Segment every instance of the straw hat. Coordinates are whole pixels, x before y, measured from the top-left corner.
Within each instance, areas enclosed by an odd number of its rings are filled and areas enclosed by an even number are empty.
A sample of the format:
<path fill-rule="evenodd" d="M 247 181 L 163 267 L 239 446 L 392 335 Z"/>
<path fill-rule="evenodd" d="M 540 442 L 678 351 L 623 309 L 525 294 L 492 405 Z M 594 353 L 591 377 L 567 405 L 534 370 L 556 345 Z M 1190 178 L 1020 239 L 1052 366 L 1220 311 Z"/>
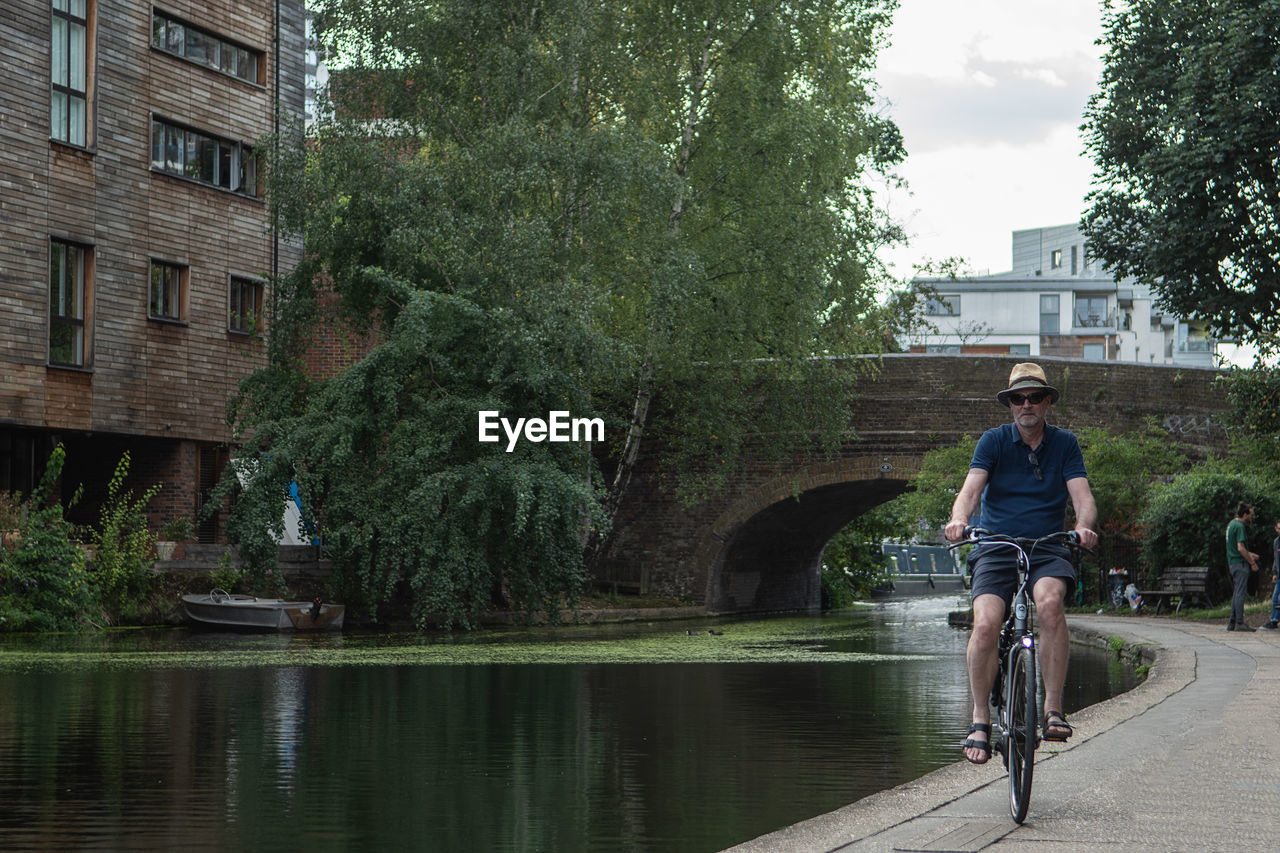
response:
<path fill-rule="evenodd" d="M 1017 363 L 1012 369 L 1010 376 L 1008 388 L 998 393 L 996 399 L 1002 405 L 1009 406 L 1008 395 L 1017 392 L 1045 391 L 1049 394 L 1051 403 L 1056 403 L 1060 396 L 1058 390 L 1048 384 L 1046 376 L 1042 368 L 1034 363 Z"/>

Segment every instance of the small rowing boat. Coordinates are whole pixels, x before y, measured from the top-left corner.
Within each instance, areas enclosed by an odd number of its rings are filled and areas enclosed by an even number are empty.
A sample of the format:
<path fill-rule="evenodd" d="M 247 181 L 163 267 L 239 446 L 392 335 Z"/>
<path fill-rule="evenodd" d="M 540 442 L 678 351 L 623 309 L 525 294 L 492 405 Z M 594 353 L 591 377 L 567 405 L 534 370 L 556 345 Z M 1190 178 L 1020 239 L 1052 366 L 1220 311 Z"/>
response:
<path fill-rule="evenodd" d="M 215 589 L 207 594 L 190 594 L 182 596 L 182 607 L 188 619 L 201 626 L 220 628 L 272 631 L 341 631 L 345 613 L 345 605 L 325 603 L 318 597 L 311 602 L 276 599 L 264 599 L 242 594 L 231 594 L 221 589 Z"/>

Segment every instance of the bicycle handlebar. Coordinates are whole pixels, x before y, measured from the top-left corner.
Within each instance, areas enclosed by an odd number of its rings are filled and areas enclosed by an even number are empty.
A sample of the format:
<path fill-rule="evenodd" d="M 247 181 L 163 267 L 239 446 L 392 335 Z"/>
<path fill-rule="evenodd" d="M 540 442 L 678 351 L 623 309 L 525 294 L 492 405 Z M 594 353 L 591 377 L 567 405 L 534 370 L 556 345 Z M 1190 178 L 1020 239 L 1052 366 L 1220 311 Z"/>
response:
<path fill-rule="evenodd" d="M 976 526 L 966 526 L 964 530 L 965 538 L 948 547 L 953 548 L 966 544 L 977 544 L 985 541 L 1010 543 L 1026 549 L 1032 549 L 1040 544 L 1055 542 L 1073 548 L 1091 553 L 1090 549 L 1084 547 L 1080 542 L 1079 534 L 1075 531 L 1058 531 L 1039 538 L 1029 538 L 1015 537 L 993 532 Z"/>

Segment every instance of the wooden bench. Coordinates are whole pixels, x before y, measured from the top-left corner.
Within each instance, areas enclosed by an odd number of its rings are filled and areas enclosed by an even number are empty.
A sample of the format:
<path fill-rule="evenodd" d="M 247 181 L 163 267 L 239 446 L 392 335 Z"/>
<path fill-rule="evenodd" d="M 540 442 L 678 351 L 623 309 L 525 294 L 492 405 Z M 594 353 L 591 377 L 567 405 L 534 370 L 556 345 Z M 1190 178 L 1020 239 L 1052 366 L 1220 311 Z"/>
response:
<path fill-rule="evenodd" d="M 1207 594 L 1207 579 L 1209 567 L 1197 567 L 1172 567 L 1166 570 L 1157 583 L 1157 588 L 1148 590 L 1139 589 L 1137 593 L 1143 597 L 1143 607 L 1154 601 L 1156 616 L 1166 604 L 1173 605 L 1173 598 L 1177 599 L 1175 615 L 1180 612 L 1182 606 L 1192 600 L 1199 599 L 1207 606 L 1213 606 Z"/>

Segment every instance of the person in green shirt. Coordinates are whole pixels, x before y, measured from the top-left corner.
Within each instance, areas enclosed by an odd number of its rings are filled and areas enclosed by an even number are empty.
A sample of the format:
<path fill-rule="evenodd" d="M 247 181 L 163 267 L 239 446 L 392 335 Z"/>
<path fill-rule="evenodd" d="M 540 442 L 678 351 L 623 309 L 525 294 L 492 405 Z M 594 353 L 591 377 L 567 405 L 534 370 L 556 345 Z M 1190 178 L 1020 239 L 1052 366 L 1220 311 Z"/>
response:
<path fill-rule="evenodd" d="M 1254 631 L 1255 629 L 1246 625 L 1244 617 L 1244 603 L 1250 571 L 1258 571 L 1258 554 L 1249 551 L 1246 545 L 1247 534 L 1244 523 L 1252 520 L 1254 514 L 1253 507 L 1241 501 L 1237 506 L 1235 518 L 1230 521 L 1226 530 L 1226 542 L 1228 567 L 1233 583 L 1233 595 L 1231 613 L 1227 630 L 1232 631 Z"/>

